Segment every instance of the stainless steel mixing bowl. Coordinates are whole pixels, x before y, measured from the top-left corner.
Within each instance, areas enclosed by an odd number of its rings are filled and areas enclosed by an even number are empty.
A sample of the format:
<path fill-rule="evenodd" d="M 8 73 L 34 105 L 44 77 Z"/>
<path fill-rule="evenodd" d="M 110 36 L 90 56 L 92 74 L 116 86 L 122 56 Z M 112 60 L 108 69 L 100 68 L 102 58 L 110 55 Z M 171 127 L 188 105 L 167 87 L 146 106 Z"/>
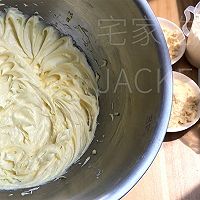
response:
<path fill-rule="evenodd" d="M 34 200 L 55 200 L 78 199 L 82 200 L 103 199 L 118 199 L 133 187 L 145 172 L 150 165 L 156 155 L 163 140 L 166 131 L 169 118 L 172 99 L 172 84 L 170 60 L 161 30 L 153 14 L 145 0 L 63 0 L 2 0 L 0 4 L 6 4 L 6 6 L 1 6 L 2 11 L 7 6 L 17 7 L 23 12 L 28 15 L 32 15 L 37 11 L 45 21 L 45 22 L 54 26 L 62 33 L 72 36 L 78 47 L 86 54 L 88 61 L 95 72 L 100 77 L 98 82 L 100 90 L 100 114 L 98 120 L 98 125 L 94 140 L 89 149 L 78 162 L 69 169 L 64 178 L 47 184 L 42 186 L 32 194 L 23 196 L 25 189 L 14 191 L 0 191 L 0 200 L 14 199 L 17 200 L 21 199 Z M 91 154 L 94 148 L 97 152 L 96 156 Z M 83 166 L 85 160 L 89 161 Z"/>

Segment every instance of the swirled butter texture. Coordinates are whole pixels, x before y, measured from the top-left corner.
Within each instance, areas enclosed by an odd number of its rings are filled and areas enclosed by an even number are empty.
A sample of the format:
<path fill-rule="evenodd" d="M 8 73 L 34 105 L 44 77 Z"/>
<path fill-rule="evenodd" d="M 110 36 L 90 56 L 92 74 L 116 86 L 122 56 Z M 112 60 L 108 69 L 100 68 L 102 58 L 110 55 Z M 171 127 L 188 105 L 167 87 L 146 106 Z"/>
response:
<path fill-rule="evenodd" d="M 58 31 L 53 27 L 44 25 L 37 16 L 27 18 L 20 12 L 16 9 L 11 8 L 5 14 L 1 13 L 0 22 L 0 189 L 12 189 L 32 187 L 38 185 L 43 184 L 60 176 L 84 153 L 93 139 L 96 126 L 96 122 L 99 111 L 98 101 L 97 86 L 94 75 L 87 62 L 85 57 L 73 44 L 72 40 L 68 37 L 61 37 Z"/>

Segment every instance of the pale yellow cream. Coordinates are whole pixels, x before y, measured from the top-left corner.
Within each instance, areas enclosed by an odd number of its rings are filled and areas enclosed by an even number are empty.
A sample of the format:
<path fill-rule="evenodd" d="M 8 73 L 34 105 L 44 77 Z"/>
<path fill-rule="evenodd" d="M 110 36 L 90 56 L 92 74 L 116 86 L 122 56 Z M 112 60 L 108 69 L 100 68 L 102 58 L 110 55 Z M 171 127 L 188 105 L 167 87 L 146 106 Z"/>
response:
<path fill-rule="evenodd" d="M 16 9 L 9 9 L 6 14 L 1 13 L 0 22 L 0 189 L 13 189 L 31 187 L 45 183 L 58 177 L 84 153 L 93 139 L 96 126 L 96 122 L 99 111 L 98 102 L 97 86 L 94 75 L 89 66 L 84 55 L 75 47 L 69 37 L 61 37 L 56 29 L 52 27 L 47 27 L 39 21 L 39 17 L 35 16 L 28 19 Z"/>

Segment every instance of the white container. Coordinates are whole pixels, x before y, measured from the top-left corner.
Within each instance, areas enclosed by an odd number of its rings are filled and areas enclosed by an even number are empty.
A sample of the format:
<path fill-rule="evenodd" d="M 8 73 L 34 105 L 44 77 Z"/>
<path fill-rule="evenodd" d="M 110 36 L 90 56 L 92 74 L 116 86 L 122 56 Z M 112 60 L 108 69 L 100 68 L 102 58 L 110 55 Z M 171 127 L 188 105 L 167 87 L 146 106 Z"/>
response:
<path fill-rule="evenodd" d="M 186 48 L 186 39 L 181 29 L 174 23 L 166 19 L 159 17 L 157 17 L 158 20 L 160 25 L 162 26 L 160 27 L 164 27 L 172 31 L 176 31 L 178 34 L 178 39 L 180 42 L 180 48 L 176 57 L 171 60 L 171 64 L 173 65 L 174 64 L 178 61 L 179 61 L 182 56 L 184 55 Z"/>
<path fill-rule="evenodd" d="M 200 89 L 196 83 L 191 79 L 185 75 L 181 73 L 177 72 L 173 72 L 173 77 L 174 81 L 176 79 L 182 81 L 184 83 L 185 83 L 189 84 L 196 94 L 196 96 L 200 97 Z M 170 128 L 168 128 L 167 132 L 176 132 L 183 131 L 191 127 L 199 121 L 200 117 L 200 102 L 198 105 L 198 109 L 196 118 L 191 122 L 186 124 L 180 125 L 180 127 Z"/>
<path fill-rule="evenodd" d="M 187 43 L 186 56 L 189 62 L 194 66 L 198 68 L 200 68 L 200 2 L 195 6 L 197 7 L 189 6 L 184 12 L 186 19 L 186 21 L 182 28 L 183 32 L 188 38 Z M 191 16 L 192 14 L 194 15 L 194 19 L 192 25 L 191 30 L 188 30 L 187 23 L 191 20 Z"/>

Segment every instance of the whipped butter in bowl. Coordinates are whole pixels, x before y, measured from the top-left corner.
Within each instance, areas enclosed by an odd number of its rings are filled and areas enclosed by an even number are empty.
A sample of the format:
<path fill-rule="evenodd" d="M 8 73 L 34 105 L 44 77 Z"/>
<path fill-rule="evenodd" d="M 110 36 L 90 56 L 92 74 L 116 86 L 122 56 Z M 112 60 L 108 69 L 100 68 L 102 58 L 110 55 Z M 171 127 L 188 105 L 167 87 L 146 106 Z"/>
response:
<path fill-rule="evenodd" d="M 185 130 L 191 127 L 192 126 L 199 120 L 200 116 L 200 89 L 196 84 L 195 82 L 190 79 L 190 78 L 182 74 L 177 72 L 173 72 L 173 102 L 170 120 L 168 128 L 168 132 L 176 132 Z"/>
<path fill-rule="evenodd" d="M 97 122 L 97 117 L 99 112 L 97 86 L 95 77 L 83 54 L 74 46 L 70 37 L 62 37 L 56 29 L 41 22 L 38 16 L 26 17 L 16 9 L 13 8 L 0 15 L 0 149 L 0 189 L 6 189 L 6 190 L 38 186 L 59 177 L 74 163 L 81 157 L 93 140 Z"/>

